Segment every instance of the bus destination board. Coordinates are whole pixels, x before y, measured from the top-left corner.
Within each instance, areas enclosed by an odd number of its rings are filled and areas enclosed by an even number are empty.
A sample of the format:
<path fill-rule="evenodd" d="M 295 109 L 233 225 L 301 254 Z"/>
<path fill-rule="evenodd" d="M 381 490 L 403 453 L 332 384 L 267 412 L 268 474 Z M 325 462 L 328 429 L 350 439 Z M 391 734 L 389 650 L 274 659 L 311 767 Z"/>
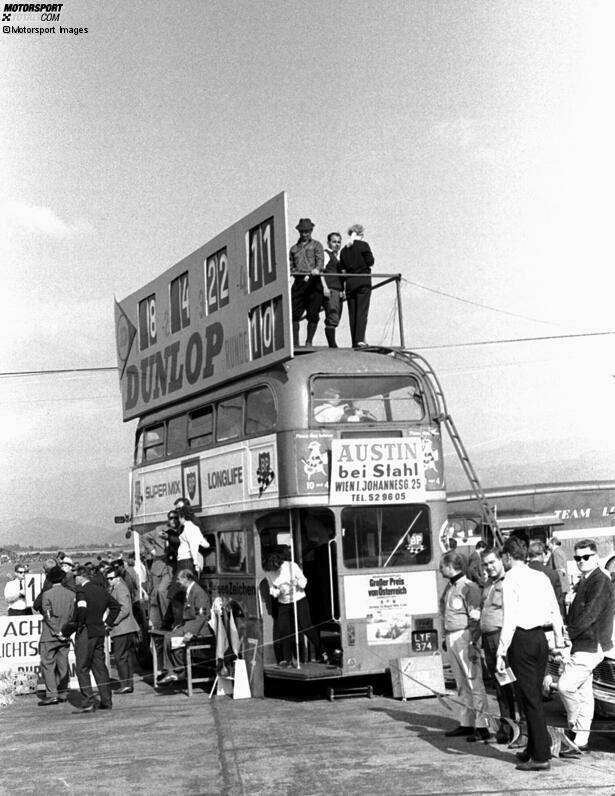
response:
<path fill-rule="evenodd" d="M 116 341 L 124 421 L 129 420 L 240 376 L 270 366 L 292 356 L 286 226 L 286 195 L 283 191 L 115 306 Z"/>

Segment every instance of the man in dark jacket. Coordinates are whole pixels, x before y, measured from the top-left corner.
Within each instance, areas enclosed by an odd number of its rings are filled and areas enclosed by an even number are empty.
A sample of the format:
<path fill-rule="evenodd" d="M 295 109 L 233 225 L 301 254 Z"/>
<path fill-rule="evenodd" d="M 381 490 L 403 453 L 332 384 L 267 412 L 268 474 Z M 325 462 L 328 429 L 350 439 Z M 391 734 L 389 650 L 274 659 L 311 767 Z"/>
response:
<path fill-rule="evenodd" d="M 76 630 L 75 640 L 76 672 L 81 692 L 84 698 L 80 712 L 87 713 L 92 712 L 98 707 L 102 709 L 112 709 L 112 702 L 109 673 L 105 661 L 104 640 L 114 623 L 120 611 L 120 605 L 106 590 L 90 581 L 88 571 L 85 567 L 77 566 L 75 572 L 75 578 L 78 590 L 75 616 Z M 100 705 L 95 702 L 90 677 L 91 671 L 98 687 L 100 698 Z"/>
<path fill-rule="evenodd" d="M 613 648 L 613 617 L 615 604 L 612 581 L 600 568 L 596 545 L 593 540 L 586 539 L 575 543 L 574 558 L 582 577 L 577 585 L 575 597 L 568 614 L 567 629 L 572 645 L 570 660 L 566 664 L 558 685 L 558 689 L 566 710 L 569 724 L 575 744 L 582 751 L 586 751 L 594 712 L 594 700 L 592 684 L 593 671 L 603 659 L 606 652 Z M 560 756 L 571 757 L 577 753 L 573 750 L 562 752 Z"/>
<path fill-rule="evenodd" d="M 340 253 L 340 268 L 341 272 L 351 275 L 346 281 L 346 291 L 352 347 L 366 347 L 365 336 L 372 290 L 371 279 L 367 276 L 353 276 L 370 274 L 375 260 L 368 243 L 363 240 L 364 234 L 364 227 L 359 224 L 354 224 L 348 229 L 349 240 L 342 249 Z"/>
<path fill-rule="evenodd" d="M 546 548 L 542 541 L 538 540 L 533 540 L 528 547 L 528 565 L 530 568 L 544 573 L 550 581 L 554 591 L 559 606 L 562 605 L 563 596 L 561 586 L 561 582 L 558 573 L 545 563 L 546 553 Z"/>

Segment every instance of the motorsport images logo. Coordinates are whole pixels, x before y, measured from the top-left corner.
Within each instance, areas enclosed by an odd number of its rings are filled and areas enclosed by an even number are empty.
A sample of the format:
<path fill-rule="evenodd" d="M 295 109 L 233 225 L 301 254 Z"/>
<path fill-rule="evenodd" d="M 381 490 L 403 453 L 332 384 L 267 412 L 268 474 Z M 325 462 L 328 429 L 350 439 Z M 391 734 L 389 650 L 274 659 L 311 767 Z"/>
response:
<path fill-rule="evenodd" d="M 17 22 L 39 23 L 59 22 L 64 3 L 4 3 L 2 11 L 3 33 L 8 34 L 36 34 L 40 35 L 56 33 L 56 25 L 42 27 L 38 25 L 31 26 L 18 24 L 5 24 Z M 75 35 L 88 32 L 88 28 L 65 27 L 59 24 L 59 34 L 69 33 Z"/>

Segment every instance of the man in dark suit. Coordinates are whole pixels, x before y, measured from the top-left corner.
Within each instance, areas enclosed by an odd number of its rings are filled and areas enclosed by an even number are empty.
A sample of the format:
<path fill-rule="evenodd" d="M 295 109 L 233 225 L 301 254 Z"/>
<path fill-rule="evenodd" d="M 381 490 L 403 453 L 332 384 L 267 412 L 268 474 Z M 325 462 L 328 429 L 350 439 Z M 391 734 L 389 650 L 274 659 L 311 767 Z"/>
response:
<path fill-rule="evenodd" d="M 77 586 L 77 598 L 75 618 L 76 630 L 75 640 L 76 672 L 83 700 L 80 712 L 87 713 L 92 712 L 98 707 L 102 709 L 112 709 L 112 702 L 109 673 L 105 661 L 104 640 L 114 623 L 120 611 L 120 605 L 105 589 L 91 582 L 88 570 L 82 566 L 76 566 L 75 579 Z M 100 698 L 100 705 L 95 701 L 90 678 L 91 671 L 98 687 Z"/>
<path fill-rule="evenodd" d="M 208 622 L 211 608 L 209 597 L 201 587 L 194 581 L 194 575 L 190 570 L 184 569 L 177 572 L 177 581 L 180 588 L 185 591 L 185 601 L 183 606 L 182 619 L 180 623 L 165 635 L 163 649 L 163 661 L 167 674 L 158 681 L 162 684 L 175 682 L 185 676 L 185 651 L 183 646 L 194 637 L 209 634 Z"/>
<path fill-rule="evenodd" d="M 558 604 L 561 605 L 563 597 L 559 575 L 550 567 L 545 563 L 546 555 L 546 548 L 542 541 L 538 540 L 533 540 L 528 547 L 528 565 L 530 568 L 544 573 L 551 582 Z"/>
<path fill-rule="evenodd" d="M 346 294 L 352 343 L 352 347 L 366 347 L 365 335 L 372 290 L 371 279 L 366 276 L 357 276 L 369 274 L 374 263 L 374 257 L 368 243 L 363 240 L 364 232 L 364 227 L 358 223 L 349 227 L 348 234 L 350 239 L 340 251 L 340 272 L 350 275 L 354 275 L 346 280 Z"/>

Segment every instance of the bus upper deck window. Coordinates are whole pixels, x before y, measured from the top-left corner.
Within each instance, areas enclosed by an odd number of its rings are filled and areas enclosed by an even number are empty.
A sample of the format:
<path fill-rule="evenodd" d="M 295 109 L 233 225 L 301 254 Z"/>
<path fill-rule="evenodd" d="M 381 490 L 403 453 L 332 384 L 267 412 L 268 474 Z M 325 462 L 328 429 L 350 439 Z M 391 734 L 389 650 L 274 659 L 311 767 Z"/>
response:
<path fill-rule="evenodd" d="M 269 387 L 265 386 L 249 391 L 246 396 L 246 435 L 258 434 L 262 434 L 272 430 L 275 426 L 276 420 L 276 413 L 274 399 L 273 395 Z"/>
<path fill-rule="evenodd" d="M 242 433 L 243 423 L 243 396 L 236 396 L 232 398 L 221 400 L 217 406 L 217 420 L 216 437 L 217 441 L 224 441 L 240 437 Z"/>
<path fill-rule="evenodd" d="M 143 448 L 144 438 L 144 429 L 138 429 L 137 434 L 135 448 L 135 464 L 139 464 L 143 463 L 144 459 L 144 452 Z"/>
<path fill-rule="evenodd" d="M 167 421 L 167 428 L 166 449 L 167 455 L 173 455 L 181 453 L 185 449 L 186 443 L 186 415 L 181 415 L 177 417 L 171 418 Z"/>
<path fill-rule="evenodd" d="M 418 382 L 414 377 L 405 374 L 392 376 L 386 375 L 370 374 L 370 375 L 350 377 L 316 377 L 312 383 L 312 418 L 319 423 L 345 423 L 419 421 L 425 416 L 424 404 Z"/>
<path fill-rule="evenodd" d="M 164 425 L 160 424 L 144 430 L 143 449 L 144 454 L 143 459 L 147 462 L 162 458 L 164 454 Z"/>
<path fill-rule="evenodd" d="M 428 506 L 421 504 L 399 506 L 345 508 L 342 512 L 342 544 L 344 563 L 350 569 L 403 567 L 423 565 L 431 561 L 432 553 L 429 513 Z"/>
<path fill-rule="evenodd" d="M 213 406 L 206 406 L 190 413 L 188 420 L 188 444 L 190 448 L 207 447 L 213 443 Z"/>

